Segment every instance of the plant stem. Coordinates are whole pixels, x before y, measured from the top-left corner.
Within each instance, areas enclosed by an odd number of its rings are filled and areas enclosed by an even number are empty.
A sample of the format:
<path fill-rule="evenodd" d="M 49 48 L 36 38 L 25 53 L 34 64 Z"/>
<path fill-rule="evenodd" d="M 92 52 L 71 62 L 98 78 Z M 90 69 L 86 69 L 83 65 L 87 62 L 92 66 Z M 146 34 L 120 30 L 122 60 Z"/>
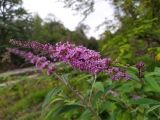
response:
<path fill-rule="evenodd" d="M 93 87 L 96 81 L 96 74 L 93 79 L 93 81 L 90 93 L 89 97 L 89 101 L 91 104 L 91 100 L 93 89 Z"/>
<path fill-rule="evenodd" d="M 138 75 L 140 79 L 140 81 L 143 85 L 144 83 L 143 77 L 143 73 L 142 69 L 139 69 L 138 71 Z"/>
<path fill-rule="evenodd" d="M 97 120 L 101 120 L 100 116 L 97 114 L 97 113 L 92 107 L 85 99 L 80 93 L 80 92 L 74 89 L 69 83 L 70 82 L 64 82 L 64 81 L 58 74 L 54 73 L 54 75 L 67 87 L 79 100 L 80 98 L 80 101 L 84 104 L 86 108 L 88 108 L 93 115 L 94 115 Z"/>

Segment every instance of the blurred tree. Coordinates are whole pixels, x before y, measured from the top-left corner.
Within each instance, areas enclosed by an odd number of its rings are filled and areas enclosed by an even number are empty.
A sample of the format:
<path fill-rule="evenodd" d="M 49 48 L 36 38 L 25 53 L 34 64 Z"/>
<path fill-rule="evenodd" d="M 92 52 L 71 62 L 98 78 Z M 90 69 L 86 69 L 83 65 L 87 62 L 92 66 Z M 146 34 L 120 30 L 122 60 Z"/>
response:
<path fill-rule="evenodd" d="M 87 48 L 94 50 L 98 50 L 99 46 L 98 45 L 98 41 L 93 37 L 91 37 L 88 41 Z"/>
<path fill-rule="evenodd" d="M 41 17 L 37 14 L 38 15 L 33 16 L 32 25 L 32 35 L 31 39 L 36 40 L 41 40 L 39 41 L 43 40 L 42 36 L 43 30 L 44 32 L 43 27 L 43 21 Z"/>
<path fill-rule="evenodd" d="M 153 63 L 150 61 L 154 62 L 154 58 L 152 54 L 148 53 L 149 48 L 158 47 L 160 44 L 160 18 L 159 13 L 160 1 L 148 0 L 114 0 L 113 3 L 115 6 L 115 15 L 120 22 L 120 26 L 116 32 L 109 35 L 109 31 L 105 31 L 103 40 L 101 44 L 104 54 L 109 55 L 110 55 L 114 58 L 119 60 L 125 63 L 127 62 L 131 63 L 135 62 L 140 59 L 145 61 L 149 63 L 147 64 Z M 152 61 L 151 59 L 152 56 Z"/>
<path fill-rule="evenodd" d="M 80 12 L 80 14 L 84 15 L 84 19 L 83 17 L 82 22 L 86 17 L 87 19 L 87 17 L 90 13 L 94 12 L 94 10 L 95 0 L 57 0 L 64 3 L 65 5 L 65 7 L 67 7 L 71 8 L 76 11 Z"/>
<path fill-rule="evenodd" d="M 8 41 L 11 39 L 24 39 L 26 40 L 30 38 L 31 36 L 32 30 L 32 16 L 29 14 L 27 12 L 22 6 L 22 0 L 0 0 L 0 62 L 1 70 L 11 69 L 16 66 L 12 64 L 11 64 L 6 61 L 3 61 L 3 59 L 5 56 L 3 54 L 8 46 L 9 46 Z M 14 62 L 17 61 L 21 64 L 22 63 L 21 60 L 16 57 L 12 57 L 12 63 L 16 63 Z"/>
<path fill-rule="evenodd" d="M 33 17 L 32 30 L 32 39 L 42 41 L 51 43 L 55 43 L 61 41 L 68 41 L 73 42 L 77 44 L 81 44 L 86 45 L 88 44 L 88 39 L 85 34 L 84 30 L 88 29 L 86 27 L 88 26 L 82 25 L 84 26 L 80 25 L 78 26 L 75 31 L 71 31 L 64 26 L 61 21 L 57 19 L 55 15 L 49 14 L 49 15 L 44 22 L 38 15 L 37 15 Z"/>
<path fill-rule="evenodd" d="M 8 42 L 6 41 L 11 38 L 23 38 L 22 35 L 22 34 L 20 35 L 21 32 L 25 34 L 23 34 L 25 37 L 26 33 L 26 30 L 27 32 L 29 28 L 28 27 L 28 23 L 29 25 L 28 21 L 30 18 L 27 13 L 25 9 L 22 6 L 22 0 L 0 0 L 0 44 L 4 44 Z"/>
<path fill-rule="evenodd" d="M 113 1 L 107 0 L 102 0 L 108 2 L 109 2 L 113 5 L 115 13 L 115 19 L 119 21 L 118 25 L 118 30 L 116 27 L 116 31 L 107 27 L 111 23 L 106 20 L 104 23 L 106 23 L 106 30 L 103 35 L 102 39 L 100 42 L 100 47 L 104 54 L 105 55 L 109 55 L 113 58 L 125 63 L 127 62 L 132 63 L 136 61 L 136 59 L 141 59 L 150 61 L 150 59 L 149 58 L 154 56 L 148 53 L 149 48 L 158 47 L 160 44 L 160 0 L 111 0 Z M 63 2 L 65 2 L 64 3 L 66 7 L 70 7 L 79 12 L 84 14 L 84 18 L 86 18 L 90 13 L 94 12 L 94 8 L 97 1 L 95 0 L 88 0 L 90 1 L 84 0 L 58 0 Z M 101 22 L 100 25 L 102 24 Z M 149 52 L 152 53 L 154 52 Z"/>

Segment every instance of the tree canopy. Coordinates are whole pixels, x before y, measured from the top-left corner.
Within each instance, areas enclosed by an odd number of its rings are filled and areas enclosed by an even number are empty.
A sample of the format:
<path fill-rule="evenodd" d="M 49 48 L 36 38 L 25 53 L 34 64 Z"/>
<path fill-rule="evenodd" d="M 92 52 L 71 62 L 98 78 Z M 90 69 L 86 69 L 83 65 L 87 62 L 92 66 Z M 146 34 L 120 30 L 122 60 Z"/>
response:
<path fill-rule="evenodd" d="M 114 17 L 116 21 L 119 20 L 118 24 L 114 25 L 111 22 L 113 21 L 107 21 L 107 19 L 105 19 L 104 23 L 99 23 L 101 27 L 101 25 L 106 25 L 106 29 L 104 33 L 103 33 L 100 41 L 99 44 L 100 51 L 105 55 L 110 56 L 114 59 L 122 62 L 123 63 L 132 63 L 132 64 L 139 60 L 143 60 L 150 64 L 151 63 L 155 63 L 155 57 L 158 53 L 159 55 L 160 35 L 160 1 L 158 0 L 111 0 L 113 1 L 107 0 L 102 0 L 108 2 L 113 5 L 114 13 Z M 98 1 L 94 0 L 62 0 L 58 0 L 64 2 L 65 6 L 68 7 L 72 8 L 78 12 L 83 14 L 85 19 L 90 13 L 94 12 L 95 6 Z"/>
<path fill-rule="evenodd" d="M 29 23 L 28 20 L 29 22 L 29 15 L 26 10 L 22 7 L 22 0 L 1 0 L 0 3 L 0 43 L 3 44 L 7 42 L 7 40 L 14 37 L 15 38 L 25 38 L 20 35 L 20 33 L 26 33 L 22 36 L 25 36 L 29 28 L 30 27 L 27 27 Z"/>

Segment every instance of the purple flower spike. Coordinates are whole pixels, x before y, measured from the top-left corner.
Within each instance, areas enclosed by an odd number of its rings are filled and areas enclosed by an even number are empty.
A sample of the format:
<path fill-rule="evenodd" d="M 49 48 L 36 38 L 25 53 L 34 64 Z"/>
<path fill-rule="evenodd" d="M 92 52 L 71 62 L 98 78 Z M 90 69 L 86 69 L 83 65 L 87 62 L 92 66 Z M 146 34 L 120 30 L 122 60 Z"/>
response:
<path fill-rule="evenodd" d="M 51 57 L 60 61 L 70 64 L 73 68 L 78 69 L 82 71 L 88 72 L 92 74 L 97 74 L 105 70 L 109 64 L 110 60 L 108 59 L 101 59 L 101 57 L 99 53 L 92 50 L 90 50 L 82 46 L 76 46 L 73 44 L 71 44 L 68 42 L 64 43 L 60 43 L 56 44 L 54 51 L 52 54 L 50 54 Z"/>
<path fill-rule="evenodd" d="M 94 75 L 98 74 L 98 73 L 107 71 L 112 80 L 117 80 L 124 79 L 128 80 L 129 78 L 129 76 L 117 67 L 111 67 L 111 59 L 109 58 L 102 58 L 98 51 L 97 52 L 93 50 L 88 49 L 85 47 L 81 46 L 77 46 L 68 42 L 62 43 L 60 42 L 55 45 L 47 44 L 43 44 L 36 41 L 31 41 L 29 42 L 12 40 L 10 41 L 13 45 L 17 45 L 26 48 L 32 48 L 33 50 L 37 50 L 43 53 L 47 53 L 54 62 L 58 61 L 63 62 L 72 66 L 72 68 L 77 69 L 82 71 L 87 72 Z M 31 63 L 35 64 L 39 69 L 43 69 L 50 65 L 50 62 L 47 61 L 46 58 L 37 56 L 35 56 L 31 53 L 29 53 L 25 54 L 25 53 L 21 51 L 21 52 L 15 50 L 14 53 L 19 55 L 24 58 Z M 52 74 L 50 73 L 55 70 L 55 68 L 53 64 L 51 67 L 48 67 L 48 73 L 48 74 Z"/>
<path fill-rule="evenodd" d="M 111 79 L 115 81 L 115 80 L 119 80 L 123 79 L 128 80 L 130 79 L 130 76 L 121 69 L 117 67 L 112 67 L 108 69 L 107 73 L 111 78 Z"/>
<path fill-rule="evenodd" d="M 141 61 L 139 62 L 135 65 L 137 69 L 143 69 L 144 67 L 144 63 L 145 62 Z"/>
<path fill-rule="evenodd" d="M 53 73 L 55 69 L 55 67 L 53 63 L 52 64 L 49 60 L 48 61 L 46 57 L 43 57 L 37 56 L 30 52 L 26 52 L 16 49 L 8 49 L 10 52 L 20 56 L 21 57 L 25 58 L 25 60 L 33 64 L 35 64 L 36 67 L 41 70 L 46 69 L 47 69 L 47 72 L 49 75 Z"/>
<path fill-rule="evenodd" d="M 47 74 L 50 75 L 55 71 L 55 66 L 56 65 L 53 64 L 49 65 L 47 70 Z"/>
<path fill-rule="evenodd" d="M 144 76 L 144 62 L 140 61 L 140 62 L 135 65 L 135 66 L 138 70 L 138 74 L 139 78 L 143 78 Z"/>
<path fill-rule="evenodd" d="M 23 48 L 32 48 L 34 50 L 42 51 L 46 53 L 48 53 L 52 51 L 53 47 L 52 45 L 48 44 L 43 44 L 36 41 L 20 41 L 11 39 L 10 42 L 11 44 L 22 47 Z"/>

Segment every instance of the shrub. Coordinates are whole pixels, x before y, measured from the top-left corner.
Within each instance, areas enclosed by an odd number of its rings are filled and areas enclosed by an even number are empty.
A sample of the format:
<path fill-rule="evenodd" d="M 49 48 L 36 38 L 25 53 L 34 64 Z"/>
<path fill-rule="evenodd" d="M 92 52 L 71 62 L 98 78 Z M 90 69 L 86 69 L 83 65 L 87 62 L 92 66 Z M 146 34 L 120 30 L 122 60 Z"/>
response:
<path fill-rule="evenodd" d="M 155 68 L 154 72 L 146 72 L 145 67 L 143 62 L 139 62 L 134 66 L 128 66 L 122 65 L 113 61 L 109 58 L 102 58 L 99 53 L 88 49 L 82 46 L 77 46 L 68 42 L 64 43 L 58 43 L 55 45 L 48 44 L 44 44 L 34 41 L 30 42 L 26 42 L 11 40 L 11 44 L 17 45 L 23 48 L 32 48 L 34 53 L 28 52 L 15 48 L 8 48 L 9 52 L 16 54 L 23 58 L 27 61 L 33 64 L 41 70 L 47 71 L 48 75 L 53 75 L 57 77 L 59 81 L 65 85 L 66 87 L 72 94 L 66 92 L 64 87 L 57 87 L 50 91 L 47 96 L 42 107 L 42 119 L 49 119 L 64 120 L 68 119 L 89 120 L 129 120 L 133 119 L 137 120 L 152 119 L 159 119 L 160 103 L 160 99 L 159 95 L 160 91 L 160 82 L 158 81 L 160 77 L 160 68 Z M 57 73 L 58 66 L 55 65 L 55 62 L 65 63 L 74 69 L 70 73 L 73 78 L 69 78 L 68 75 L 64 74 Z M 72 86 L 81 87 L 89 82 L 89 87 L 85 86 L 81 92 Z M 81 73 L 83 75 L 78 76 L 77 73 Z M 85 81 L 82 79 L 92 79 L 87 81 Z M 76 74 L 72 72 L 75 70 Z"/>

